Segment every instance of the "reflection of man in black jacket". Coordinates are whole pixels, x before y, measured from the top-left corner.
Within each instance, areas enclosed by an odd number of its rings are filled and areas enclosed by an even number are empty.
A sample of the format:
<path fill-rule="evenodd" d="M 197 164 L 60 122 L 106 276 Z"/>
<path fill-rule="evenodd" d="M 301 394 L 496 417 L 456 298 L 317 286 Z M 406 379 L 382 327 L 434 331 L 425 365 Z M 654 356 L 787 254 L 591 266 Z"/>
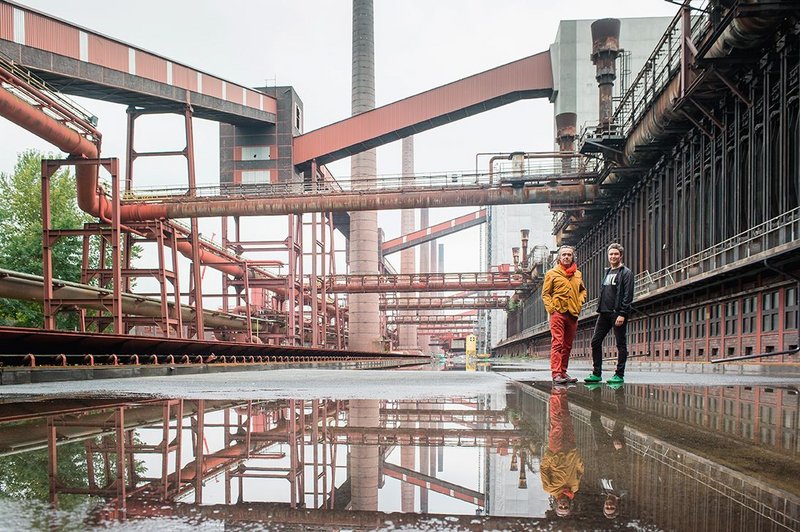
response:
<path fill-rule="evenodd" d="M 628 321 L 634 292 L 634 282 L 633 275 L 630 269 L 623 265 L 622 260 L 624 249 L 620 244 L 613 243 L 608 246 L 608 259 L 610 267 L 605 270 L 598 301 L 598 317 L 591 342 L 593 365 L 593 373 L 583 380 L 588 383 L 600 382 L 602 370 L 602 342 L 613 327 L 618 353 L 618 360 L 614 376 L 607 381 L 611 383 L 623 384 L 626 361 L 628 356 L 626 333 Z"/>
<path fill-rule="evenodd" d="M 602 423 L 600 413 L 593 409 L 590 418 L 590 424 L 593 432 L 594 450 L 597 459 L 599 478 L 599 488 L 604 497 L 603 506 L 603 513 L 609 520 L 618 517 L 622 500 L 627 494 L 629 478 L 629 468 L 627 448 L 624 434 L 625 428 L 623 420 L 619 418 L 615 420 L 610 435 Z M 624 391 L 621 389 L 616 391 L 617 414 L 624 417 Z"/>

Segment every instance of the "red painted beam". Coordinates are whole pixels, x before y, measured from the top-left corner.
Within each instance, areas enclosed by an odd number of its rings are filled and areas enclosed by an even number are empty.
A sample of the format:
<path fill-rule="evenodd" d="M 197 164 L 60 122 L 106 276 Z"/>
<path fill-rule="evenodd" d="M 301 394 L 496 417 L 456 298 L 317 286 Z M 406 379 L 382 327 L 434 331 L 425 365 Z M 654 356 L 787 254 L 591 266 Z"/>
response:
<path fill-rule="evenodd" d="M 317 164 L 325 164 L 382 145 L 400 138 L 516 101 L 523 99 L 551 96 L 553 87 L 551 64 L 549 52 L 542 52 L 404 99 L 318 129 L 294 138 L 294 165 L 302 165 L 316 159 Z"/>
<path fill-rule="evenodd" d="M 428 296 L 414 297 L 390 297 L 380 301 L 380 306 L 381 310 L 404 310 L 459 309 L 503 309 L 507 308 L 509 301 L 509 296 L 505 296 L 490 295 L 488 296 L 468 296 L 432 297 Z"/>
<path fill-rule="evenodd" d="M 509 272 L 470 272 L 468 273 L 429 273 L 385 275 L 341 275 L 329 276 L 324 280 L 328 293 L 341 292 L 352 293 L 411 292 L 451 291 L 474 290 L 514 290 L 530 283 L 530 279 L 521 273 Z M 250 282 L 250 287 L 257 286 L 258 279 Z"/>
<path fill-rule="evenodd" d="M 388 241 L 383 243 L 382 250 L 384 256 L 440 238 L 486 222 L 486 209 L 475 212 L 425 228 L 419 230 Z"/>
<path fill-rule="evenodd" d="M 427 475 L 405 468 L 400 467 L 390 463 L 384 463 L 382 468 L 385 475 L 420 487 L 429 489 L 435 492 L 480 506 L 484 505 L 485 499 L 484 495 L 480 492 Z"/>

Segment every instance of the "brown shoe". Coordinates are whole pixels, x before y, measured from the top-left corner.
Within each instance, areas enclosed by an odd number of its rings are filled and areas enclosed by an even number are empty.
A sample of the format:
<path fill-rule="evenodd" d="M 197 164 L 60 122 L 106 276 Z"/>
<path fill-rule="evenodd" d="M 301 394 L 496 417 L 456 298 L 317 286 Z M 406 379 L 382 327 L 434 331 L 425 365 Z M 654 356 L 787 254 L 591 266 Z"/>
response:
<path fill-rule="evenodd" d="M 569 383 L 577 383 L 578 381 L 578 379 L 570 376 L 567 374 L 563 374 L 562 377 Z"/>

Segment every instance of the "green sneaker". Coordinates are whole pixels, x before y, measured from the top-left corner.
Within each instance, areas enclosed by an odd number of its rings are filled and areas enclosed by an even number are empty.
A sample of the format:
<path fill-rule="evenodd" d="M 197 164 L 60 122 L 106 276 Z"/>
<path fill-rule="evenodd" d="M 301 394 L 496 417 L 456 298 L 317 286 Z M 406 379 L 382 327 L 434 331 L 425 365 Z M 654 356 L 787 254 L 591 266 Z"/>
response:
<path fill-rule="evenodd" d="M 602 383 L 596 382 L 594 383 L 585 383 L 585 388 L 589 390 L 596 390 L 601 388 L 602 387 Z"/>
<path fill-rule="evenodd" d="M 623 384 L 624 382 L 624 378 L 616 374 L 609 379 L 608 379 L 607 383 L 610 384 Z"/>
<path fill-rule="evenodd" d="M 607 386 L 611 389 L 616 390 L 623 388 L 624 384 L 620 382 L 608 382 Z"/>
<path fill-rule="evenodd" d="M 599 376 L 594 374 L 590 374 L 588 377 L 584 378 L 584 382 L 587 383 L 598 383 L 602 382 L 602 378 Z"/>

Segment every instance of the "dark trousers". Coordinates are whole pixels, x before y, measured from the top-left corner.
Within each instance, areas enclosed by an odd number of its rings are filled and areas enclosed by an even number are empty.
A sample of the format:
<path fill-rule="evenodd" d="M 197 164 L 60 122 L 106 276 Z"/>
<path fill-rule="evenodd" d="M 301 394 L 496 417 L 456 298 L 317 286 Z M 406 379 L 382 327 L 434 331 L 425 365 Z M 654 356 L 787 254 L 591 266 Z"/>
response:
<path fill-rule="evenodd" d="M 618 359 L 615 373 L 623 378 L 626 362 L 628 355 L 626 335 L 628 320 L 626 319 L 623 325 L 619 327 L 614 326 L 617 315 L 613 313 L 600 313 L 596 322 L 591 342 L 593 366 L 593 374 L 601 376 L 603 355 L 602 348 L 603 341 L 611 329 L 613 328 L 618 352 Z"/>

